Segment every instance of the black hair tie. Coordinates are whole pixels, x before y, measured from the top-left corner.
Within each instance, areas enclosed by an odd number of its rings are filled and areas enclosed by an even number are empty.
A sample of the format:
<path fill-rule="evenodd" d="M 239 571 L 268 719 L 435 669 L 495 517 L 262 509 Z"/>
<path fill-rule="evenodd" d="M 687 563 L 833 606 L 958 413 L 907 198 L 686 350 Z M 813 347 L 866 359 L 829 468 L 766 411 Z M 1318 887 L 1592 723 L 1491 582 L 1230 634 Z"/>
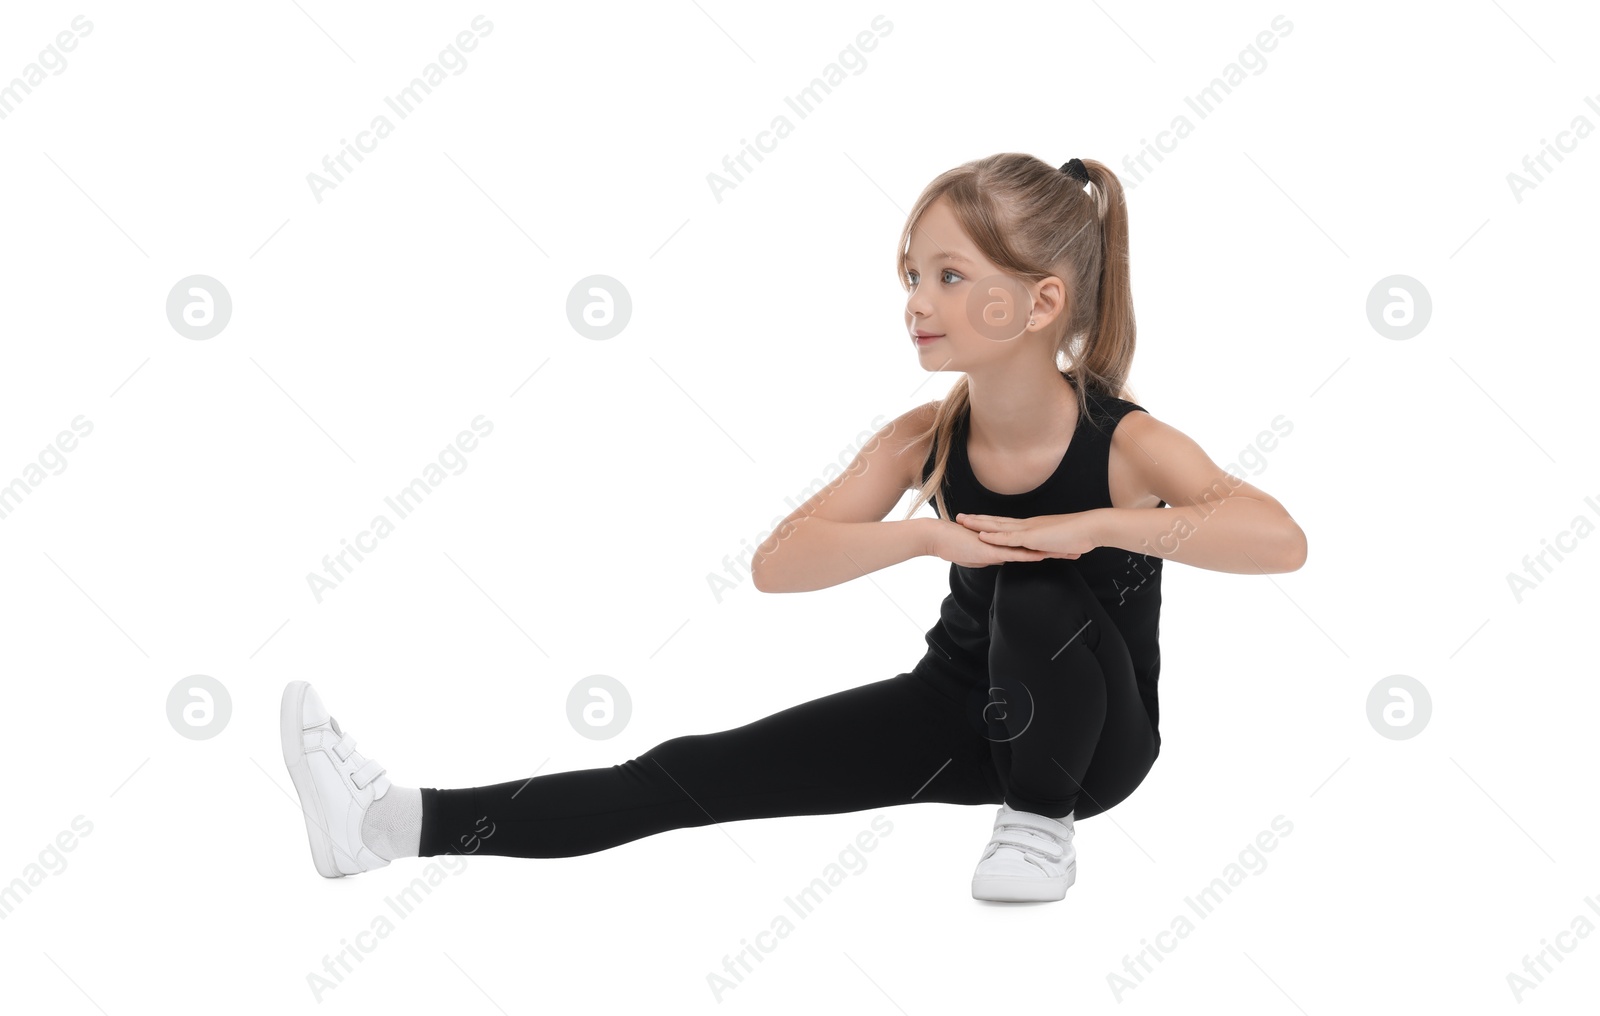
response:
<path fill-rule="evenodd" d="M 1059 170 L 1082 183 L 1091 183 L 1090 176 L 1085 166 L 1081 160 L 1075 157 L 1062 165 Z"/>

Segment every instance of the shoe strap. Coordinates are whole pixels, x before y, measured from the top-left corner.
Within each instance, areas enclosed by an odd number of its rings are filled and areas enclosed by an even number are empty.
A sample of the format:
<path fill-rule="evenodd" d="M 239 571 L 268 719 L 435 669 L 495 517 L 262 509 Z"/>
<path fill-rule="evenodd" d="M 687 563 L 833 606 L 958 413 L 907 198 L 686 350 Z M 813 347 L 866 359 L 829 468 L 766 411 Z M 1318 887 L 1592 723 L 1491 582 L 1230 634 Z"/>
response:
<path fill-rule="evenodd" d="M 364 789 L 387 770 L 376 759 L 367 759 L 352 775 L 352 779 L 358 789 Z"/>
<path fill-rule="evenodd" d="M 1069 818 L 1055 819 L 1032 813 L 1010 810 L 997 817 L 995 828 L 1010 827 L 1034 830 L 1053 839 L 1070 841 L 1075 830 Z"/>
<path fill-rule="evenodd" d="M 354 752 L 356 744 L 354 737 L 349 734 L 344 734 L 335 744 L 333 748 L 335 755 L 340 762 L 347 761 Z"/>
<path fill-rule="evenodd" d="M 1054 862 L 1060 862 L 1065 857 L 1065 846 L 1060 840 L 1048 841 L 1036 834 L 1031 827 L 1018 828 L 1009 826 L 1001 826 L 995 830 L 990 844 L 1004 845 L 1016 847 L 1028 853 L 1035 853 Z"/>

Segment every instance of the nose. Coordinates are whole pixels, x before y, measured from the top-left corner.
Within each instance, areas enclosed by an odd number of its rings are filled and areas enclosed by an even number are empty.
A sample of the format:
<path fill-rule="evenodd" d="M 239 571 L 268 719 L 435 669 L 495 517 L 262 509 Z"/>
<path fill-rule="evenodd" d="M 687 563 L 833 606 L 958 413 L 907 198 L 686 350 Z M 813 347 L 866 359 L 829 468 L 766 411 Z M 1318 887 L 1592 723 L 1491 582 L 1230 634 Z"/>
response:
<path fill-rule="evenodd" d="M 906 314 L 908 323 L 924 321 L 931 309 L 930 301 L 918 291 L 907 295 Z"/>

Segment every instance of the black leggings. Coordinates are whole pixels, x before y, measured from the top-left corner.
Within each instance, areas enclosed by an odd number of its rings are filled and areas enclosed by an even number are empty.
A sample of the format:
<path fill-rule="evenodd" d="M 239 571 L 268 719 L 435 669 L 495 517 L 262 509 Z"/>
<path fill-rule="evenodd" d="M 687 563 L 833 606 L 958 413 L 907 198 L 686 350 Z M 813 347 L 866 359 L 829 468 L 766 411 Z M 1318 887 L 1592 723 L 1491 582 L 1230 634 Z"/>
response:
<path fill-rule="evenodd" d="M 991 610 L 988 674 L 977 668 L 956 669 L 932 651 L 910 672 L 798 704 L 736 728 L 672 738 L 619 765 L 549 774 L 467 789 L 422 788 L 421 856 L 455 852 L 524 857 L 561 857 L 594 852 L 667 830 L 748 819 L 840 813 L 913 803 L 998 804 L 1051 816 L 1093 817 L 1127 798 L 1149 772 L 1159 749 L 1124 640 L 1069 559 L 999 564 Z"/>

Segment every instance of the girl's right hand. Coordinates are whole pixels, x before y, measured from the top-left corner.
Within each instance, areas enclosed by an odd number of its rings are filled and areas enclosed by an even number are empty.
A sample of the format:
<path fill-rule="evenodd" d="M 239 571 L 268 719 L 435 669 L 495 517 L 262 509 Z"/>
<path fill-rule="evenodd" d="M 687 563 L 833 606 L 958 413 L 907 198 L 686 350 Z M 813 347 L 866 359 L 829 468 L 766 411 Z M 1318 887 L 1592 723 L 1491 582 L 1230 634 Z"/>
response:
<path fill-rule="evenodd" d="M 973 530 L 961 524 L 935 518 L 938 528 L 933 531 L 929 549 L 930 555 L 964 567 L 977 568 L 1013 561 L 1041 561 L 1052 557 L 1065 558 L 1078 558 L 1077 554 L 1055 555 L 1022 547 L 1012 547 L 993 544 L 985 541 Z"/>

